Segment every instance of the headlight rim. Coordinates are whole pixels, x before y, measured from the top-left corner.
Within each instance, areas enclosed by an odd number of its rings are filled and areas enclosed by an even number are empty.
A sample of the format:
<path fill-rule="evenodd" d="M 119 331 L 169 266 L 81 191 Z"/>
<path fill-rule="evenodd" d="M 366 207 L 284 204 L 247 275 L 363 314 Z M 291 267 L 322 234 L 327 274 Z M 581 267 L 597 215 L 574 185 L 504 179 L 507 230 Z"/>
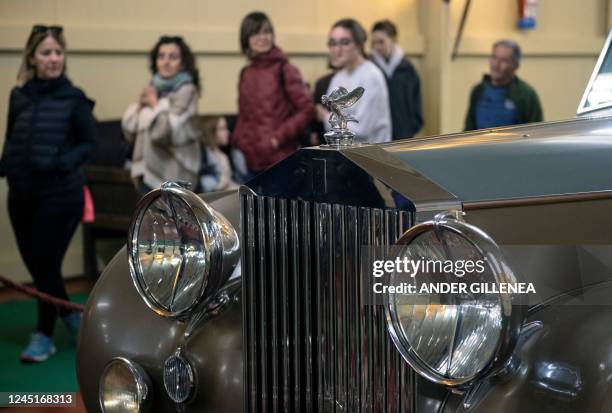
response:
<path fill-rule="evenodd" d="M 486 376 L 492 375 L 501 370 L 511 355 L 519 335 L 521 326 L 524 320 L 524 308 L 522 299 L 518 294 L 506 295 L 506 299 L 501 299 L 502 328 L 493 355 L 485 367 L 478 372 L 466 378 L 450 378 L 440 374 L 426 363 L 409 344 L 407 339 L 402 337 L 401 326 L 395 306 L 390 296 L 385 306 L 387 329 L 393 343 L 404 360 L 418 373 L 432 382 L 454 388 L 465 388 L 470 386 L 475 382 Z M 439 214 L 432 220 L 418 224 L 405 231 L 392 248 L 390 256 L 396 257 L 403 246 L 408 245 L 419 236 L 429 231 L 444 228 L 462 237 L 483 256 L 487 258 L 496 282 L 516 282 L 517 278 L 504 258 L 499 247 L 491 237 L 479 228 L 466 222 L 460 218 L 463 213 L 456 211 L 452 211 Z M 507 271 L 506 277 L 502 277 L 501 267 Z"/>
<path fill-rule="evenodd" d="M 158 315 L 167 318 L 180 319 L 192 313 L 197 306 L 204 300 L 211 274 L 222 272 L 223 248 L 223 242 L 219 227 L 216 222 L 217 214 L 212 208 L 197 195 L 179 184 L 174 182 L 166 182 L 159 188 L 148 193 L 138 202 L 129 227 L 127 249 L 129 269 L 133 284 L 147 306 Z M 159 198 L 164 196 L 168 197 L 173 196 L 178 198 L 190 209 L 197 221 L 202 238 L 210 243 L 211 249 L 207 252 L 210 264 L 204 271 L 202 284 L 197 298 L 186 308 L 176 311 L 172 311 L 166 308 L 149 294 L 143 280 L 138 261 L 138 235 L 144 214 L 149 206 Z"/>
<path fill-rule="evenodd" d="M 131 373 L 135 380 L 137 388 L 137 392 L 141 394 L 139 398 L 139 408 L 138 413 L 146 413 L 151 410 L 152 396 L 152 381 L 142 366 L 131 360 L 125 357 L 117 356 L 119 357 L 113 357 L 105 366 L 100 377 L 98 388 L 98 400 L 102 413 L 105 413 L 103 397 L 104 393 L 104 381 L 110 368 L 117 363 L 121 363 L 126 366 Z"/>

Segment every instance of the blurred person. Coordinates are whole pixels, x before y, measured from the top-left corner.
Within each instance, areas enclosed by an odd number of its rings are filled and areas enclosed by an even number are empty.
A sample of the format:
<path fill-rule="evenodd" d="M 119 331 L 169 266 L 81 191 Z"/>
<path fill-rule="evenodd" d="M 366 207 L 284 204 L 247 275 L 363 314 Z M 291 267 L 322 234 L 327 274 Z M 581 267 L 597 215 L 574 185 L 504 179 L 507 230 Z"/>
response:
<path fill-rule="evenodd" d="M 521 54 L 520 46 L 512 40 L 498 40 L 493 46 L 491 55 L 489 59 L 489 74 L 484 76 L 482 81 L 473 88 L 470 95 L 469 106 L 465 121 L 465 131 L 470 130 L 542 121 L 543 117 L 539 99 L 537 94 L 533 87 L 516 76 L 516 72 L 520 64 Z"/>
<path fill-rule="evenodd" d="M 297 68 L 289 62 L 285 54 L 275 45 L 274 30 L 270 20 L 263 12 L 253 12 L 244 17 L 240 30 L 240 42 L 242 53 L 249 59 L 249 63 L 241 72 L 239 80 L 239 114 L 232 138 L 232 142 L 245 156 L 250 175 L 253 176 L 295 152 L 306 129 L 314 116 L 314 103 Z"/>
<path fill-rule="evenodd" d="M 197 68 L 195 58 L 189 47 L 181 36 L 161 36 L 150 53 L 150 69 L 153 76 L 149 84 L 142 89 L 137 102 L 129 105 L 122 119 L 122 127 L 125 139 L 134 145 L 131 168 L 131 175 L 138 190 L 142 195 L 159 186 L 166 181 L 186 181 L 196 185 L 200 166 L 200 133 L 193 123 L 197 110 L 200 88 L 199 72 Z"/>
<path fill-rule="evenodd" d="M 232 136 L 236 127 L 236 121 L 239 117 L 236 115 L 228 115 L 223 117 L 220 128 L 224 125 L 227 132 L 228 142 L 224 144 L 219 143 L 219 149 L 227 156 L 230 161 L 230 165 L 232 169 L 232 178 L 237 184 L 242 184 L 249 180 L 249 171 L 246 164 L 246 160 L 241 150 L 232 145 Z"/>
<path fill-rule="evenodd" d="M 8 211 L 20 254 L 39 291 L 60 299 L 69 300 L 61 271 L 62 261 L 84 211 L 84 177 L 80 169 L 95 147 L 95 120 L 92 114 L 94 103 L 66 77 L 65 40 L 62 27 L 35 25 L 28 38 L 18 76 L 20 86 L 13 88 L 10 95 L 7 127 L 0 165 L 0 176 L 6 176 L 8 183 Z M 80 314 L 38 300 L 38 322 L 36 331 L 19 358 L 25 362 L 42 362 L 57 351 L 52 338 L 56 319 L 59 315 L 66 325 L 72 338 L 76 342 L 80 321 Z"/>
<path fill-rule="evenodd" d="M 404 56 L 403 50 L 396 44 L 397 38 L 397 28 L 390 20 L 382 20 L 374 24 L 372 28 L 372 58 L 374 62 L 384 73 L 388 87 L 392 122 L 392 139 L 411 138 L 423 127 L 423 121 L 421 106 L 421 95 L 419 78 L 413 66 Z"/>
<path fill-rule="evenodd" d="M 355 142 L 368 143 L 384 142 L 391 140 L 391 116 L 387 86 L 384 76 L 379 68 L 373 63 L 365 58 L 365 43 L 367 39 L 367 35 L 360 23 L 353 19 L 346 18 L 338 21 L 331 28 L 328 41 L 330 63 L 337 71 L 332 78 L 327 91 L 328 96 L 336 87 L 344 86 L 349 92 L 360 86 L 364 88 L 365 92 L 359 101 L 346 110 L 347 114 L 358 120 L 358 123 L 350 123 L 349 128 L 355 135 Z M 318 119 L 325 122 L 326 129 L 330 129 L 329 120 L 329 113 L 325 107 L 319 107 L 317 111 Z"/>
<path fill-rule="evenodd" d="M 203 118 L 201 123 L 202 135 L 202 159 L 198 183 L 198 192 L 210 192 L 235 188 L 239 185 L 232 180 L 232 170 L 229 158 L 220 148 L 229 145 L 229 131 L 225 117 L 221 116 L 209 116 Z"/>
<path fill-rule="evenodd" d="M 332 71 L 320 77 L 315 83 L 313 95 L 315 106 L 316 116 L 311 125 L 310 140 L 310 145 L 316 145 L 325 144 L 326 142 L 324 138 L 325 129 L 325 125 L 328 121 L 329 116 L 322 103 L 322 96 L 327 93 L 331 80 L 335 74 L 335 70 L 328 59 L 328 63 L 327 68 Z"/>

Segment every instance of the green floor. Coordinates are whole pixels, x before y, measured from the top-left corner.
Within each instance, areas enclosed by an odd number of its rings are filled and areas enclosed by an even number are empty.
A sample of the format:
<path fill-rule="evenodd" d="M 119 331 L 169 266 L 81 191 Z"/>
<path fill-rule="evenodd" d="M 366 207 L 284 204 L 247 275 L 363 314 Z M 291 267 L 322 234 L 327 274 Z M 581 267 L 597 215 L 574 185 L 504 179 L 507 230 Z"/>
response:
<path fill-rule="evenodd" d="M 78 391 L 75 366 L 75 349 L 71 342 L 65 327 L 60 321 L 56 325 L 54 340 L 58 352 L 43 363 L 27 364 L 19 362 L 19 355 L 27 343 L 36 326 L 36 303 L 33 299 L 24 301 L 10 301 L 0 304 L 0 392 L 14 391 L 27 392 L 74 392 Z M 84 303 L 87 298 L 86 294 L 78 294 L 70 298 L 75 302 Z"/>

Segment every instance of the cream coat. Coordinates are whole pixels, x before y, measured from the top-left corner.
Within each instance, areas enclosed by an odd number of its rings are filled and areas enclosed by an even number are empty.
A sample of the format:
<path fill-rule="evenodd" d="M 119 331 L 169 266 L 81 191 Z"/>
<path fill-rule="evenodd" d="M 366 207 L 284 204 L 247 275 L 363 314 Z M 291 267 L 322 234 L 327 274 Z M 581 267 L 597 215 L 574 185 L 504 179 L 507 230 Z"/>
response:
<path fill-rule="evenodd" d="M 194 125 L 193 121 L 197 111 L 198 92 L 193 84 L 185 84 L 177 90 L 160 99 L 156 108 L 142 107 L 137 103 L 131 104 L 127 109 L 122 119 L 122 128 L 126 140 L 134 145 L 132 161 L 131 176 L 136 180 L 141 178 L 146 185 L 153 188 L 159 187 L 163 182 L 181 180 L 196 184 L 201 160 L 200 137 L 200 132 Z"/>

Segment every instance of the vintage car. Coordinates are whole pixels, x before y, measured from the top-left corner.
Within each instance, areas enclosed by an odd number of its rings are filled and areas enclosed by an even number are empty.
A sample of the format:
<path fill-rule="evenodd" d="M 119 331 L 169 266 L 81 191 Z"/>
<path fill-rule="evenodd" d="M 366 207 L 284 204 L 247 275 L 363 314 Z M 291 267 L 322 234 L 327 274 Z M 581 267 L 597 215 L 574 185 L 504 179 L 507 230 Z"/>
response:
<path fill-rule="evenodd" d="M 87 302 L 78 347 L 78 374 L 82 396 L 89 412 L 191 411 L 246 412 L 612 412 L 612 250 L 612 118 L 606 116 L 612 101 L 612 58 L 608 56 L 608 39 L 580 106 L 581 117 L 571 120 L 414 139 L 377 145 L 338 143 L 324 147 L 303 149 L 246 184 L 239 190 L 198 197 L 179 183 L 168 183 L 142 198 L 134 215 L 127 244 L 106 268 Z M 373 276 L 373 261 L 392 262 L 440 260 L 458 263 L 473 259 L 481 263 L 481 271 L 461 279 L 478 288 L 465 291 L 420 291 L 422 285 L 454 280 L 452 273 L 420 270 L 403 280 L 398 266 L 388 270 L 384 277 Z M 399 293 L 401 285 L 420 290 L 414 295 Z"/>

